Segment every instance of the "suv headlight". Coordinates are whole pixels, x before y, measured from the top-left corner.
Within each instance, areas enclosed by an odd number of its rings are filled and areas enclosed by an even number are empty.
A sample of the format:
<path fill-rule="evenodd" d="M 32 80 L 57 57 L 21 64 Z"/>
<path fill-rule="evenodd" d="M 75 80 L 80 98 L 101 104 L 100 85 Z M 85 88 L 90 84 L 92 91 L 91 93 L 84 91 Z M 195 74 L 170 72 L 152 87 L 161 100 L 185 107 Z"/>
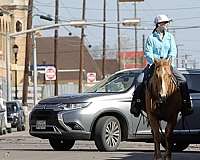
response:
<path fill-rule="evenodd" d="M 87 107 L 87 106 L 92 102 L 85 102 L 81 103 L 75 103 L 65 104 L 61 104 L 57 107 L 60 108 L 58 109 L 65 110 L 80 109 L 81 108 Z"/>

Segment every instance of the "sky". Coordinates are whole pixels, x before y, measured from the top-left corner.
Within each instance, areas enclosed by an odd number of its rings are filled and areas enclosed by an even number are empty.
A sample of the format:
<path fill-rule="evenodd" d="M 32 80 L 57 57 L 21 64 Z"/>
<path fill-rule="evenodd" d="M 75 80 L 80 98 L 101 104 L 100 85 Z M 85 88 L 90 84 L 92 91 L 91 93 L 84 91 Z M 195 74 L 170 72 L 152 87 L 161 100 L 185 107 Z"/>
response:
<path fill-rule="evenodd" d="M 154 17 L 159 14 L 165 14 L 174 20 L 169 27 L 169 31 L 174 34 L 178 48 L 180 60 L 185 54 L 189 55 L 189 59 L 196 62 L 198 67 L 200 68 L 200 17 L 200 1 L 198 0 L 156 0 L 144 0 L 144 2 L 137 2 L 137 18 L 140 18 L 141 22 L 138 28 L 138 50 L 142 50 L 142 34 L 146 37 L 151 33 L 154 26 L 153 21 Z M 70 20 L 77 20 L 81 19 L 82 15 L 82 0 L 59 0 L 59 16 L 60 22 L 64 22 Z M 86 0 L 86 21 L 94 21 L 103 20 L 103 0 Z M 102 26 L 89 26 L 85 29 L 86 39 L 86 43 L 92 45 L 92 47 L 88 49 L 92 52 L 95 52 L 95 46 L 102 46 L 102 40 L 103 30 Z M 34 0 L 34 13 L 46 15 L 48 14 L 54 17 L 54 12 L 55 0 Z M 122 49 L 125 50 L 133 50 L 135 45 L 134 40 L 134 29 L 130 28 L 126 28 L 121 25 L 120 33 Z M 106 32 L 106 44 L 109 45 L 109 49 L 113 51 L 117 49 L 117 25 L 107 25 Z M 117 12 L 116 8 L 117 4 L 117 0 L 106 0 L 106 19 L 109 21 L 117 21 Z M 128 3 L 124 4 L 120 3 L 120 20 L 134 17 L 134 3 Z M 80 36 L 80 29 L 76 28 L 68 27 L 63 28 L 59 29 L 59 36 L 68 36 L 70 31 L 74 36 Z M 45 25 L 50 23 L 35 16 L 33 24 L 36 26 L 41 25 Z M 43 36 L 53 36 L 54 34 L 53 30 L 43 32 Z"/>

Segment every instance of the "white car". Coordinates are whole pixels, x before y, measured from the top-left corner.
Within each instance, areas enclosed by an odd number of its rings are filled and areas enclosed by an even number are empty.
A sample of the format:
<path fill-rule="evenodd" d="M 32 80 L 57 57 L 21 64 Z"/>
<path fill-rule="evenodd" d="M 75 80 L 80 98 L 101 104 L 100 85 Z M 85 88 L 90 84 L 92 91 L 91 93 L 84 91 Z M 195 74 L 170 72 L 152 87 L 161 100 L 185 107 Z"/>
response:
<path fill-rule="evenodd" d="M 2 98 L 0 98 L 0 135 L 5 134 L 6 134 L 7 130 L 9 134 L 10 132 L 11 134 L 11 123 L 8 123 L 7 120 L 7 113 L 6 100 Z"/>

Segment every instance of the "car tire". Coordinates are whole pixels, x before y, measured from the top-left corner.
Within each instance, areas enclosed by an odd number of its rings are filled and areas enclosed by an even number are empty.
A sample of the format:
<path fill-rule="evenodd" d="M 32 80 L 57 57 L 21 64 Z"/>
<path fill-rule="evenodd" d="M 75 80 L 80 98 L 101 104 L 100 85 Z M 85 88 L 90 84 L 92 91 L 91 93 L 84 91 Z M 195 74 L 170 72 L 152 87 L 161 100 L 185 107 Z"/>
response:
<path fill-rule="evenodd" d="M 49 142 L 51 146 L 53 149 L 53 150 L 58 151 L 65 151 L 69 150 L 74 146 L 75 142 L 75 140 L 68 140 L 58 139 L 53 138 L 49 139 Z"/>
<path fill-rule="evenodd" d="M 7 133 L 12 133 L 12 128 L 7 128 Z"/>
<path fill-rule="evenodd" d="M 25 131 L 26 128 L 24 124 L 22 127 L 22 131 Z"/>
<path fill-rule="evenodd" d="M 189 145 L 190 144 L 186 143 L 176 142 L 178 143 L 173 143 L 172 148 L 171 150 L 175 152 L 180 152 L 186 149 Z M 166 147 L 166 146 L 165 142 L 163 142 L 161 143 L 164 148 Z"/>
<path fill-rule="evenodd" d="M 3 131 L 3 134 L 7 134 L 7 130 L 5 128 Z"/>
<path fill-rule="evenodd" d="M 112 116 L 105 116 L 103 117 L 102 117 L 98 120 L 96 125 L 95 128 L 95 133 L 94 138 L 95 144 L 99 151 L 115 151 L 118 147 L 121 141 L 121 129 L 120 124 L 117 118 L 116 118 Z"/>
<path fill-rule="evenodd" d="M 18 125 L 20 126 L 17 126 L 17 131 L 22 131 L 22 126 Z"/>
<path fill-rule="evenodd" d="M 0 135 L 3 135 L 4 132 L 2 127 L 0 127 Z"/>
<path fill-rule="evenodd" d="M 23 128 L 22 121 L 20 118 L 19 121 L 17 125 L 17 131 L 22 131 Z"/>

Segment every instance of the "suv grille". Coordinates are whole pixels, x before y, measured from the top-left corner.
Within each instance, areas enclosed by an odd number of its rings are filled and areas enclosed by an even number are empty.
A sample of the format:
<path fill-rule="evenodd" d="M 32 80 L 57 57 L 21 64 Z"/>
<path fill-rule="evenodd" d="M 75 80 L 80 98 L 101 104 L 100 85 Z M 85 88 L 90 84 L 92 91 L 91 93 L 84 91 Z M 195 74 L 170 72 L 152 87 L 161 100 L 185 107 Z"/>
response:
<path fill-rule="evenodd" d="M 31 124 L 36 124 L 36 120 L 46 120 L 46 124 L 49 125 L 59 125 L 58 119 L 57 117 L 57 113 L 59 113 L 52 110 L 42 110 L 38 109 L 36 110 L 33 112 L 32 111 L 31 118 Z"/>

